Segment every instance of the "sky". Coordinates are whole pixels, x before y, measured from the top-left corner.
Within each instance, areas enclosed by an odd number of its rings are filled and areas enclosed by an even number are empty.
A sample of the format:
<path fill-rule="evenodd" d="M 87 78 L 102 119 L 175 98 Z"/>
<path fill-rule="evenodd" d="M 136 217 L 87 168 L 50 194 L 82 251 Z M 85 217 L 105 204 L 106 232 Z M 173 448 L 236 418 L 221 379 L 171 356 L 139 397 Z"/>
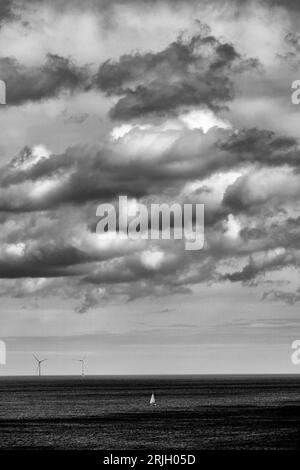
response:
<path fill-rule="evenodd" d="M 73 359 L 85 358 L 87 374 L 167 374 L 298 373 L 300 369 L 291 362 L 291 343 L 299 337 L 300 184 L 299 107 L 291 102 L 292 82 L 300 78 L 300 35 L 297 31 L 300 19 L 300 4 L 295 0 L 226 1 L 216 0 L 71 0 L 0 0 L 0 79 L 6 83 L 6 105 L 0 105 L 0 337 L 7 346 L 7 363 L 0 366 L 0 375 L 30 375 L 37 372 L 32 353 L 49 360 L 43 364 L 43 374 L 80 374 L 80 364 Z M 119 240 L 110 233 L 96 234 L 98 204 L 109 203 L 117 208 L 119 195 L 126 195 L 130 203 L 205 204 L 205 242 L 202 250 L 188 251 L 181 240 Z"/>

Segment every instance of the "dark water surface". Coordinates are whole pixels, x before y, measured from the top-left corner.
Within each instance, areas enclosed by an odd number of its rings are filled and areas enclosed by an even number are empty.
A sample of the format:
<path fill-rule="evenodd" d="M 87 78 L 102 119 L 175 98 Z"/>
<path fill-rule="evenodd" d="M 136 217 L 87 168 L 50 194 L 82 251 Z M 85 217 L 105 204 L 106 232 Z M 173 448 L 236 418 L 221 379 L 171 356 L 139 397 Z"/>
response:
<path fill-rule="evenodd" d="M 243 377 L 239 376 L 223 377 L 200 376 L 178 377 L 98 377 L 76 378 L 72 377 L 12 378 L 0 377 L 0 448 L 98 449 L 226 449 L 300 449 L 300 377 L 290 376 Z M 158 406 L 154 409 L 148 405 L 152 391 L 156 397 Z"/>

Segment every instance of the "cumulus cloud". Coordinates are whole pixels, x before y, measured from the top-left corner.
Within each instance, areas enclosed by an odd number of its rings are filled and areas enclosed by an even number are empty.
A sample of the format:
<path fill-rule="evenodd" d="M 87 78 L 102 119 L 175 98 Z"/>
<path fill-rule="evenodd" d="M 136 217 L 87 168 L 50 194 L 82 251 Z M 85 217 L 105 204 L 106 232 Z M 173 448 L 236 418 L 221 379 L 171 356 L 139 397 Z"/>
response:
<path fill-rule="evenodd" d="M 299 158 L 298 142 L 294 139 L 277 136 L 272 132 L 253 130 L 237 132 L 230 129 L 212 128 L 205 135 L 201 129 L 191 130 L 187 127 L 163 128 L 147 126 L 130 128 L 124 135 L 116 140 L 109 139 L 98 147 L 71 147 L 60 155 L 50 155 L 48 150 L 40 147 L 34 150 L 25 147 L 21 153 L 2 169 L 0 180 L 0 210 L 11 212 L 34 211 L 52 209 L 66 203 L 80 205 L 90 201 L 110 200 L 124 194 L 136 198 L 167 193 L 176 187 L 183 187 L 187 181 L 201 180 L 219 172 L 223 173 L 248 167 L 248 172 L 228 187 L 223 200 L 224 209 L 238 210 L 267 202 L 271 198 L 282 201 L 298 197 L 298 174 L 293 171 L 298 168 Z M 265 177 L 268 172 L 269 184 L 265 188 Z M 264 169 L 270 167 L 272 171 Z"/>
<path fill-rule="evenodd" d="M 40 66 L 26 67 L 13 58 L 9 57 L 4 57 L 0 58 L 0 72 L 1 78 L 7 85 L 7 104 L 11 106 L 21 104 L 32 101 L 40 101 L 55 97 L 57 97 L 60 93 L 65 91 L 70 92 L 80 89 L 86 86 L 87 75 L 85 67 L 79 67 L 72 63 L 71 59 L 52 54 L 48 54 L 45 63 Z"/>
<path fill-rule="evenodd" d="M 244 60 L 231 44 L 220 41 L 210 33 L 208 28 L 201 26 L 202 31 L 188 40 L 180 37 L 161 52 L 142 54 L 138 53 L 123 55 L 117 62 L 108 61 L 100 66 L 96 79 L 96 85 L 110 96 L 121 96 L 110 112 L 112 119 L 130 119 L 153 114 L 157 115 L 174 114 L 178 109 L 199 106 L 206 106 L 211 109 L 216 110 L 222 107 L 233 98 L 233 84 L 230 76 L 240 71 L 257 65 L 255 60 Z"/>
<path fill-rule="evenodd" d="M 16 14 L 13 7 L 13 0 L 2 0 L 0 4 L 0 26 L 12 20 L 17 18 Z"/>
<path fill-rule="evenodd" d="M 247 210 L 251 211 L 251 209 L 263 205 L 272 203 L 275 208 L 277 203 L 277 208 L 279 211 L 280 204 L 286 201 L 291 201 L 299 199 L 300 193 L 300 180 L 299 175 L 294 173 L 290 168 L 268 169 L 263 168 L 258 171 L 252 171 L 238 178 L 232 185 L 228 187 L 224 196 L 224 204 L 228 206 L 232 211 L 240 211 Z"/>

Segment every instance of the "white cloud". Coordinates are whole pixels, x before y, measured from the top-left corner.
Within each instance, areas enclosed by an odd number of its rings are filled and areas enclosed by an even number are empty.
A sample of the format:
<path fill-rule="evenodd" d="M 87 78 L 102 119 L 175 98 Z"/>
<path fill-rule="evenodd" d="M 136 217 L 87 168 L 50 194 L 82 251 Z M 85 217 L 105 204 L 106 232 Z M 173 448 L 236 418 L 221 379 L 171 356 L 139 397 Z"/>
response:
<path fill-rule="evenodd" d="M 239 236 L 241 228 L 241 224 L 239 223 L 238 219 L 231 214 L 229 214 L 226 225 L 226 231 L 225 235 L 229 237 L 230 238 L 235 239 Z"/>
<path fill-rule="evenodd" d="M 207 131 L 213 127 L 223 128 L 224 129 L 228 129 L 232 127 L 229 121 L 221 119 L 215 115 L 212 111 L 208 110 L 193 110 L 185 114 L 180 115 L 179 118 L 190 130 L 197 129 L 202 129 L 205 134 Z"/>
<path fill-rule="evenodd" d="M 161 251 L 144 251 L 141 255 L 141 261 L 144 266 L 149 269 L 154 270 L 159 269 L 163 262 L 164 258 L 164 253 Z"/>

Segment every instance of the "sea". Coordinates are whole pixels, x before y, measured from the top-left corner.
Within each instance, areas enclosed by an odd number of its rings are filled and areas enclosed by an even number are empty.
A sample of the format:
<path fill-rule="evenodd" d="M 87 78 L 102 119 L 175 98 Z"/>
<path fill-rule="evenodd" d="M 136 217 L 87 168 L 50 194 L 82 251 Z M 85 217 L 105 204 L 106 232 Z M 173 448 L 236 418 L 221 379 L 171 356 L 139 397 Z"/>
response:
<path fill-rule="evenodd" d="M 300 377 L 296 376 L 152 376 L 58 377 L 0 377 L 0 449 L 130 450 L 134 449 L 181 450 L 211 450 L 300 449 Z M 151 393 L 155 394 L 157 406 L 149 406 Z"/>

